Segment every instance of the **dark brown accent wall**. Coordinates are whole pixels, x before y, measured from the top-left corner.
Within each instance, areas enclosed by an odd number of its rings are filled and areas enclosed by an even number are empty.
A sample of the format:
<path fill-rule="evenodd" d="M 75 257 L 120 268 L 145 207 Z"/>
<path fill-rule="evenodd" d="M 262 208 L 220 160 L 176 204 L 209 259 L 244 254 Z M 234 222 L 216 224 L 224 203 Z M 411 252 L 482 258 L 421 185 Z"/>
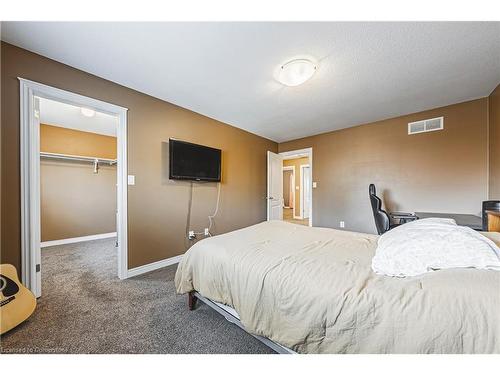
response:
<path fill-rule="evenodd" d="M 214 229 L 214 233 L 221 233 L 259 222 L 266 219 L 266 150 L 277 152 L 277 143 L 127 88 L 8 44 L 1 43 L 1 61 L 2 191 L 2 247 L 1 262 L 20 265 L 19 129 L 19 83 L 17 77 L 21 77 L 109 102 L 128 108 L 128 173 L 136 176 L 136 185 L 128 187 L 128 256 L 129 268 L 135 267 L 184 253 L 186 249 L 185 236 L 190 188 L 190 182 L 176 182 L 168 180 L 168 155 L 165 143 L 172 137 L 223 149 L 223 178 L 220 209 Z M 216 194 L 216 184 L 194 184 L 191 220 L 193 229 L 208 227 L 207 216 L 214 209 Z"/>
<path fill-rule="evenodd" d="M 500 85 L 498 85 L 494 91 L 490 95 L 488 99 L 489 105 L 489 199 L 500 200 Z"/>
<path fill-rule="evenodd" d="M 390 211 L 421 211 L 480 214 L 481 202 L 487 198 L 487 117 L 488 99 L 484 98 L 467 102 L 435 109 L 283 143 L 278 146 L 280 152 L 313 147 L 313 181 L 317 181 L 317 188 L 313 189 L 313 225 L 338 228 L 341 220 L 345 221 L 346 230 L 376 233 L 368 196 L 368 184 L 376 183 L 378 193 Z M 407 134 L 407 122 L 431 118 L 444 116 L 444 130 L 412 135 Z"/>

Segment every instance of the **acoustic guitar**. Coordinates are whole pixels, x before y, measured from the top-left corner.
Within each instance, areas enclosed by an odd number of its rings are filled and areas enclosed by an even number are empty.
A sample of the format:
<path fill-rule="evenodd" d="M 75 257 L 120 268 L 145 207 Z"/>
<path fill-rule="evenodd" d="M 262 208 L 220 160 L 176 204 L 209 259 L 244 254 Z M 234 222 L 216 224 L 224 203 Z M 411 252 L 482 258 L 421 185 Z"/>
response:
<path fill-rule="evenodd" d="M 0 267 L 0 334 L 3 334 L 20 324 L 32 314 L 36 306 L 36 300 L 33 294 L 26 288 L 19 281 L 15 267 L 9 264 L 2 264 Z"/>

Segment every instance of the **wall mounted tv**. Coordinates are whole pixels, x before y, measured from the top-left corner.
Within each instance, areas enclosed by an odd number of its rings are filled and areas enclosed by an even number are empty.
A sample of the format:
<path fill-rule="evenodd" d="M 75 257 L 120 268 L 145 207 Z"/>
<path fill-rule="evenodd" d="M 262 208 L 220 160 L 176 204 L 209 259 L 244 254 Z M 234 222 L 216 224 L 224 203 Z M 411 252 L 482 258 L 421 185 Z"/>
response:
<path fill-rule="evenodd" d="M 220 182 L 221 178 L 221 150 L 178 140 L 169 139 L 169 178 L 176 180 L 184 180 L 207 181 Z"/>

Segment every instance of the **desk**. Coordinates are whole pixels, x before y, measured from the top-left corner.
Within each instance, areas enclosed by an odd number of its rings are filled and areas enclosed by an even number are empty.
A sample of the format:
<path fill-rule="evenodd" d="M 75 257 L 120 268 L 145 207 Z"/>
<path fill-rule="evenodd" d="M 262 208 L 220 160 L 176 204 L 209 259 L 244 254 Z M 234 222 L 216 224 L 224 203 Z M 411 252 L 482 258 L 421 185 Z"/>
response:
<path fill-rule="evenodd" d="M 470 227 L 471 229 L 482 231 L 482 221 L 481 217 L 475 215 L 469 214 L 440 213 L 420 212 L 415 212 L 415 214 L 419 219 L 430 218 L 432 217 L 437 218 L 450 218 L 456 221 L 457 225 Z"/>
<path fill-rule="evenodd" d="M 498 211 L 493 211 L 487 210 L 486 212 L 488 219 L 488 231 L 499 232 L 500 232 L 500 212 Z"/>

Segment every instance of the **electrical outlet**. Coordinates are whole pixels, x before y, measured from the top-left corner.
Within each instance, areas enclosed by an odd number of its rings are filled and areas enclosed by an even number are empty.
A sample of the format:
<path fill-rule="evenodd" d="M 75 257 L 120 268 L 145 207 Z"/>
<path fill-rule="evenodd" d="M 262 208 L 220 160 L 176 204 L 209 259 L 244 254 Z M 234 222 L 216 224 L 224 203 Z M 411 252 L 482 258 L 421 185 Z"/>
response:
<path fill-rule="evenodd" d="M 340 221 L 340 228 L 345 228 L 345 222 L 344 221 Z"/>
<path fill-rule="evenodd" d="M 196 237 L 195 233 L 193 232 L 195 231 L 189 231 L 188 234 L 188 239 L 191 240 L 195 239 Z"/>
<path fill-rule="evenodd" d="M 209 230 L 209 228 L 205 228 L 204 230 L 204 234 L 205 236 L 209 236 L 210 235 Z"/>

